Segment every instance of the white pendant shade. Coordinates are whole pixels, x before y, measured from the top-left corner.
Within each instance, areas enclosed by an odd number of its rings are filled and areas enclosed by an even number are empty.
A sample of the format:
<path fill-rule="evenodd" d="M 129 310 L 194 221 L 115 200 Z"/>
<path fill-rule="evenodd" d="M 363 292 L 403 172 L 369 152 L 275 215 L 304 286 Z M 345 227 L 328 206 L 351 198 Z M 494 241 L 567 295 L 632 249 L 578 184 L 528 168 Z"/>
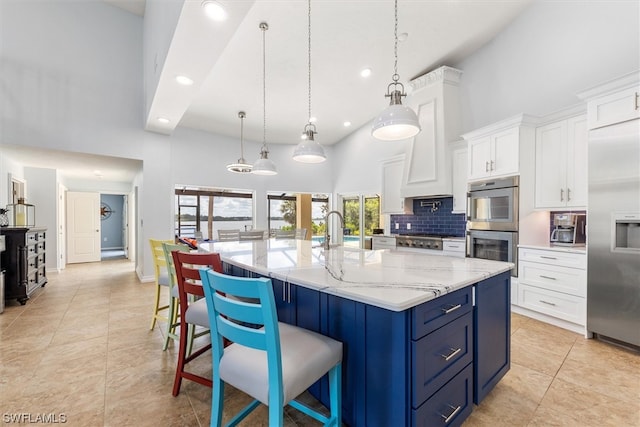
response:
<path fill-rule="evenodd" d="M 255 162 L 251 171 L 252 174 L 261 175 L 277 175 L 277 170 L 275 164 L 268 158 L 265 152 L 263 152 L 260 159 Z"/>
<path fill-rule="evenodd" d="M 410 108 L 401 104 L 394 104 L 389 106 L 375 119 L 372 130 L 372 136 L 378 140 L 387 141 L 393 141 L 400 140 L 412 137 L 419 133 L 421 129 L 416 113 Z"/>
<path fill-rule="evenodd" d="M 320 163 L 326 161 L 326 156 L 323 148 L 317 141 L 307 139 L 300 142 L 296 147 L 293 154 L 293 160 L 304 163 Z"/>
<path fill-rule="evenodd" d="M 239 158 L 237 163 L 228 164 L 226 167 L 228 171 L 236 173 L 248 173 L 252 171 L 253 166 L 250 164 L 246 163 L 246 162 L 242 157 L 240 160 Z"/>

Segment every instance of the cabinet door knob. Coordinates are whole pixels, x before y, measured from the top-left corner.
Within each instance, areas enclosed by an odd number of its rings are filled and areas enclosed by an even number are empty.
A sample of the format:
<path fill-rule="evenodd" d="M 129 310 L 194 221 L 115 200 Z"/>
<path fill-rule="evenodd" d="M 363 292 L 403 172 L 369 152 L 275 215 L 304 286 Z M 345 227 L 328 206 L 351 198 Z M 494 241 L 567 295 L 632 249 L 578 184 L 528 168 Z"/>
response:
<path fill-rule="evenodd" d="M 564 189 L 560 189 L 560 201 L 564 201 Z"/>
<path fill-rule="evenodd" d="M 489 170 L 489 163 L 487 160 L 485 163 L 485 172 L 488 172 Z"/>
<path fill-rule="evenodd" d="M 567 201 L 571 201 L 571 195 L 570 190 L 571 189 L 567 188 Z"/>

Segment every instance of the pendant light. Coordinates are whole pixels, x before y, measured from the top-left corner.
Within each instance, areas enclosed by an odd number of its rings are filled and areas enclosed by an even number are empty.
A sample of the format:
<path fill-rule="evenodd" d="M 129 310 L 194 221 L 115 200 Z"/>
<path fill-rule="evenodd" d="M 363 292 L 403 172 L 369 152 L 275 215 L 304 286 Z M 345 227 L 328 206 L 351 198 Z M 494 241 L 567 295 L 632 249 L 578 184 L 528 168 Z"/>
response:
<path fill-rule="evenodd" d="M 241 121 L 240 141 L 241 149 L 241 156 L 236 163 L 228 164 L 226 169 L 231 172 L 238 173 L 251 173 L 253 166 L 247 163 L 244 158 L 243 143 L 243 124 L 246 113 L 243 111 L 241 111 L 237 114 Z"/>
<path fill-rule="evenodd" d="M 399 77 L 397 70 L 398 54 L 397 56 L 398 38 L 397 32 L 398 24 L 398 2 L 395 0 L 394 53 L 395 60 L 394 67 L 394 73 L 392 77 L 393 82 L 388 85 L 386 97 L 390 97 L 390 105 L 375 119 L 372 130 L 372 136 L 377 139 L 385 141 L 394 141 L 409 138 L 416 135 L 421 129 L 417 116 L 411 108 L 402 105 L 402 97 L 407 96 L 404 92 L 404 86 L 399 81 Z M 402 90 L 397 90 L 399 86 Z"/>
<path fill-rule="evenodd" d="M 251 173 L 259 175 L 277 175 L 276 165 L 268 158 L 268 153 L 269 153 L 266 141 L 266 73 L 265 33 L 268 29 L 268 25 L 265 21 L 258 25 L 262 32 L 263 62 L 263 144 L 261 148 L 260 157 L 254 164 Z"/>
<path fill-rule="evenodd" d="M 311 33 L 311 0 L 308 0 L 308 116 L 309 120 L 305 126 L 302 135 L 302 141 L 296 147 L 293 154 L 293 159 L 299 162 L 306 163 L 318 163 L 323 162 L 327 159 L 323 148 L 318 142 L 314 140 L 314 135 L 317 134 L 315 125 L 311 120 Z"/>

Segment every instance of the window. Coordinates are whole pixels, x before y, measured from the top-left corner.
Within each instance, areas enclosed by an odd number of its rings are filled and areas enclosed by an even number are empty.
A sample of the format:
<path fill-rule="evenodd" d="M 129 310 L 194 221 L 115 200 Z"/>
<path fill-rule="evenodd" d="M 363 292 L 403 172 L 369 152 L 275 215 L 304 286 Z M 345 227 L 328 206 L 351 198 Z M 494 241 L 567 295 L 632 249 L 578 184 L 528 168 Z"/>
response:
<path fill-rule="evenodd" d="M 377 195 L 355 195 L 353 196 L 342 196 L 342 208 L 345 224 L 343 242 L 345 246 L 371 248 L 370 241 L 367 237 L 372 235 L 374 229 L 381 228 L 380 217 L 380 197 Z"/>
<path fill-rule="evenodd" d="M 217 238 L 217 229 L 238 229 L 242 231 L 251 229 L 253 222 L 253 198 L 252 193 L 234 190 L 212 189 L 210 190 L 181 188 L 175 190 L 175 235 L 186 237 L 195 237 L 196 231 L 201 232 L 204 239 L 212 240 Z"/>
<path fill-rule="evenodd" d="M 297 228 L 301 228 L 297 222 L 297 199 L 296 194 L 284 193 L 279 194 L 268 194 L 269 209 L 268 228 L 273 231 L 278 229 L 289 230 Z M 314 194 L 311 198 L 311 236 L 323 235 L 325 230 L 324 217 L 328 211 L 328 196 L 323 194 Z"/>

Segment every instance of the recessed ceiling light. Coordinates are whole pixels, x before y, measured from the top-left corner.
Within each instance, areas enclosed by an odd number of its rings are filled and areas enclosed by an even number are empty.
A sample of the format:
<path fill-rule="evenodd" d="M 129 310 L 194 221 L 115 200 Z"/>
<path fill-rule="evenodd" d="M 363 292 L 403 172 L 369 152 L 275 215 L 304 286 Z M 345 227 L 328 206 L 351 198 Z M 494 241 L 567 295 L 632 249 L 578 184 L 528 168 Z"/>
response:
<path fill-rule="evenodd" d="M 183 85 L 188 86 L 192 85 L 194 82 L 192 79 L 186 76 L 182 75 L 177 75 L 176 78 L 175 78 L 178 83 Z"/>
<path fill-rule="evenodd" d="M 370 76 L 372 72 L 373 71 L 369 68 L 364 68 L 360 73 L 361 76 L 365 78 Z"/>
<path fill-rule="evenodd" d="M 315 117 L 311 117 L 310 119 L 309 117 L 309 122 L 311 123 L 315 123 L 317 120 L 317 118 Z"/>
<path fill-rule="evenodd" d="M 345 121 L 343 124 L 344 127 L 349 127 L 351 126 L 351 122 L 349 121 Z"/>
<path fill-rule="evenodd" d="M 403 42 L 408 38 L 408 33 L 404 32 L 405 33 L 400 33 L 398 36 L 398 41 Z"/>
<path fill-rule="evenodd" d="M 222 5 L 218 1 L 210 0 L 204 0 L 201 5 L 204 10 L 206 15 L 211 19 L 218 22 L 227 20 L 228 15 L 226 11 Z"/>
<path fill-rule="evenodd" d="M 163 117 L 159 117 L 158 116 L 157 121 L 164 124 L 167 124 L 171 121 L 167 118 Z"/>

